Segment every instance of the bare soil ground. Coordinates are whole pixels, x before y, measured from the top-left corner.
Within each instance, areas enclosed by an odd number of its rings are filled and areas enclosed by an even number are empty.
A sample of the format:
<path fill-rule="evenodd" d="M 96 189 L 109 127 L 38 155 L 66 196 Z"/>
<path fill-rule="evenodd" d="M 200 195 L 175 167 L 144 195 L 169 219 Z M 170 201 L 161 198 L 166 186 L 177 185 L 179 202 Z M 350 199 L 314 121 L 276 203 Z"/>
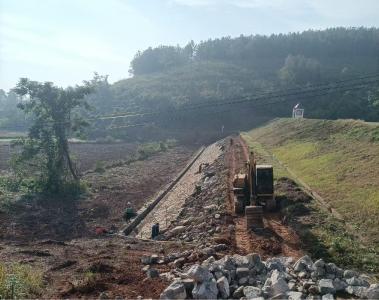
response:
<path fill-rule="evenodd" d="M 0 212 L 0 238 L 4 240 L 32 240 L 48 238 L 59 239 L 69 239 L 94 235 L 97 225 L 108 229 L 113 225 L 118 228 L 124 223 L 122 216 L 129 201 L 136 210 L 140 207 L 162 187 L 170 181 L 185 165 L 192 154 L 193 150 L 188 148 L 177 147 L 155 155 L 143 161 L 137 161 L 130 164 L 108 169 L 103 173 L 89 173 L 84 178 L 90 187 L 88 196 L 83 199 L 76 201 L 69 199 L 50 199 L 26 201 L 17 204 L 8 212 Z"/>
<path fill-rule="evenodd" d="M 107 237 L 95 236 L 94 230 L 98 225 L 109 229 L 112 224 L 119 228 L 123 223 L 121 216 L 127 202 L 131 202 L 137 209 L 177 174 L 190 158 L 194 149 L 178 147 L 153 156 L 146 160 L 108 169 L 103 173 L 88 172 L 85 178 L 90 183 L 91 196 L 79 202 L 69 202 L 27 203 L 16 208 L 11 215 L 0 214 L 0 260 L 31 265 L 38 270 L 43 270 L 45 281 L 45 291 L 38 297 L 45 298 L 94 298 L 105 292 L 108 298 L 135 298 L 140 295 L 146 298 L 157 298 L 167 284 L 163 279 L 147 279 L 142 270 L 143 266 L 140 260 L 142 255 L 180 253 L 186 250 L 196 251 L 200 249 L 199 242 L 205 247 L 221 243 L 227 245 L 223 253 L 242 253 L 257 252 L 265 258 L 275 255 L 285 255 L 297 257 L 302 256 L 301 242 L 294 230 L 287 224 L 279 212 L 265 215 L 266 230 L 258 234 L 247 230 L 244 217 L 234 214 L 231 199 L 231 181 L 235 173 L 243 168 L 246 160 L 247 147 L 239 137 L 233 137 L 233 145 L 228 138 L 221 148 L 221 156 L 205 168 L 201 177 L 203 187 L 199 195 L 190 195 L 183 205 L 183 209 L 170 228 L 182 224 L 190 216 L 195 218 L 204 217 L 208 226 L 219 227 L 218 232 L 211 231 L 198 231 L 202 236 L 197 242 L 178 239 L 149 242 L 116 236 Z M 214 213 L 209 214 L 204 207 L 216 203 L 221 209 L 220 215 L 216 218 Z M 169 270 L 173 266 L 164 264 L 155 266 L 161 273 Z M 299 197 L 296 193 L 289 193 L 288 197 Z"/>
<path fill-rule="evenodd" d="M 119 160 L 124 160 L 130 157 L 130 156 L 137 147 L 137 144 L 133 143 L 117 143 L 111 144 L 89 143 L 70 143 L 70 148 L 72 152 L 73 158 L 74 158 L 79 171 L 82 172 L 86 171 L 95 167 L 96 163 L 101 161 L 105 162 L 109 162 Z M 15 150 L 11 148 L 9 142 L 0 142 L 0 170 L 5 170 L 9 168 L 9 160 L 12 154 Z"/>
<path fill-rule="evenodd" d="M 17 262 L 30 265 L 37 270 L 43 270 L 46 288 L 40 297 L 45 299 L 58 298 L 97 298 L 104 291 L 111 300 L 118 297 L 134 299 L 141 295 L 147 298 L 156 299 L 167 284 L 163 278 L 147 279 L 142 270 L 141 256 L 160 252 L 168 254 L 172 251 L 184 251 L 187 246 L 173 243 L 164 247 L 160 244 L 129 241 L 121 237 L 105 238 L 76 239 L 64 243 L 51 240 L 45 240 L 24 244 L 11 244 L 1 245 L 0 260 L 8 262 Z M 155 267 L 161 272 L 167 271 L 168 267 L 165 265 Z"/>

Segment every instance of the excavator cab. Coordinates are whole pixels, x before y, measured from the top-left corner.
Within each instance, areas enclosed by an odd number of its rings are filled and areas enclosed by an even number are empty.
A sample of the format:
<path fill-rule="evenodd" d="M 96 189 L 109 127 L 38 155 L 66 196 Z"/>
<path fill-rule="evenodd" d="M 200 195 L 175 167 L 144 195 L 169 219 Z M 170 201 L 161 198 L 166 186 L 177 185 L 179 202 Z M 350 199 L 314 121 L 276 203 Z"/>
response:
<path fill-rule="evenodd" d="M 252 190 L 253 188 L 253 199 L 256 203 L 254 204 L 264 206 L 266 210 L 270 210 L 274 209 L 276 205 L 274 195 L 274 182 L 273 169 L 272 165 L 256 165 L 251 171 L 255 173 L 251 175 L 254 180 Z"/>

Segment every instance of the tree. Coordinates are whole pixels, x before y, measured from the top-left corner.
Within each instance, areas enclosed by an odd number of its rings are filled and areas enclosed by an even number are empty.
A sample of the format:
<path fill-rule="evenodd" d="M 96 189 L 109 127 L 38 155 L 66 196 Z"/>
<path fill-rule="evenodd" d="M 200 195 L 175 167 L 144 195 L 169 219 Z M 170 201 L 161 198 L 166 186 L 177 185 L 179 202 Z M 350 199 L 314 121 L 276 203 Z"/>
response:
<path fill-rule="evenodd" d="M 38 190 L 43 192 L 58 193 L 62 193 L 69 184 L 79 184 L 79 177 L 74 165 L 70 156 L 68 140 L 69 137 L 80 132 L 87 123 L 74 112 L 81 107 L 87 107 L 87 103 L 82 99 L 93 90 L 91 83 L 87 82 L 82 86 L 70 87 L 65 89 L 55 86 L 50 82 L 42 83 L 30 80 L 22 77 L 13 91 L 17 94 L 22 97 L 24 101 L 18 105 L 21 110 L 32 117 L 32 124 L 29 129 L 27 137 L 19 140 L 17 144 L 21 145 L 21 151 L 15 159 L 14 165 L 17 172 L 23 176 L 36 177 Z"/>

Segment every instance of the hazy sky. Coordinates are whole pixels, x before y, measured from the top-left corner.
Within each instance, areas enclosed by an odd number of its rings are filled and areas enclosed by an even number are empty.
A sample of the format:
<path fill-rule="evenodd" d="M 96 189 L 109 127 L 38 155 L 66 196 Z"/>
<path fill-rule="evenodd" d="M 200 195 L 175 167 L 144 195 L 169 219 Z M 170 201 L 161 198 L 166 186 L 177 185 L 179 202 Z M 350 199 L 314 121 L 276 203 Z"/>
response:
<path fill-rule="evenodd" d="M 19 77 L 27 77 L 33 80 L 50 81 L 62 86 L 72 85 L 91 78 L 94 70 L 103 75 L 108 74 L 111 82 L 127 77 L 130 62 L 137 50 L 162 44 L 182 45 L 192 39 L 196 42 L 210 38 L 240 35 L 282 33 L 339 26 L 372 26 L 379 27 L 379 0 L 150 0 L 0 0 L 0 88 L 7 90 L 15 85 Z"/>

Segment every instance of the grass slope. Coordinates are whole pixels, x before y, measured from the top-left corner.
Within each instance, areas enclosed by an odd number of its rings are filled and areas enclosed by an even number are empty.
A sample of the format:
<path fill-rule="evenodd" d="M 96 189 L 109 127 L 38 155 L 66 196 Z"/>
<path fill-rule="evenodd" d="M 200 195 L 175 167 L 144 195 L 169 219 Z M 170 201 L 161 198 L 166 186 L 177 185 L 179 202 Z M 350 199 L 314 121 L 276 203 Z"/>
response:
<path fill-rule="evenodd" d="M 366 123 L 361 121 L 345 120 L 332 121 L 328 120 L 317 120 L 305 119 L 301 120 L 285 119 L 277 119 L 262 127 L 243 134 L 250 147 L 259 153 L 260 157 L 274 163 L 276 177 L 289 176 L 285 169 L 277 162 L 279 161 L 286 166 L 320 195 L 349 222 L 364 239 L 365 243 L 374 253 L 379 254 L 379 124 Z M 326 242 L 330 236 L 326 236 L 322 228 L 315 228 L 315 233 Z M 334 238 L 340 238 L 336 234 Z M 272 159 L 272 154 L 276 159 Z"/>

